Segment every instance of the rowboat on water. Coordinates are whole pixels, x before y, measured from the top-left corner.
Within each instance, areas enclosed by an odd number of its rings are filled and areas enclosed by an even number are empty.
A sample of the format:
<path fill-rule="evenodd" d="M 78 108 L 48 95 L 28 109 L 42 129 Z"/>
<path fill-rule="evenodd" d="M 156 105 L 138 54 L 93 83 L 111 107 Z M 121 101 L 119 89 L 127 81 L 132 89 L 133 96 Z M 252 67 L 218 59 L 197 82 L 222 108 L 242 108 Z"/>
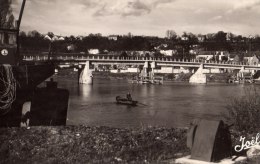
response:
<path fill-rule="evenodd" d="M 138 101 L 130 100 L 126 98 L 119 96 L 117 96 L 116 99 L 117 104 L 121 104 L 135 106 L 137 105 Z"/>

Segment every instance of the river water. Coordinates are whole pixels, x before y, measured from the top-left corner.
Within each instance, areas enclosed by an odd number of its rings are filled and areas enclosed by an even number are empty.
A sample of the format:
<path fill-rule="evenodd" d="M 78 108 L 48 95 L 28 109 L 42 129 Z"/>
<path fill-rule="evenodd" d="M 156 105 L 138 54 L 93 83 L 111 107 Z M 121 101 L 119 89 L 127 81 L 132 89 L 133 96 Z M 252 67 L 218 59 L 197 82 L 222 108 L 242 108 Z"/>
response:
<path fill-rule="evenodd" d="M 138 127 L 155 126 L 178 127 L 187 127 L 193 119 L 198 119 L 202 118 L 206 119 L 217 120 L 223 119 L 223 116 L 226 111 L 226 106 L 232 98 L 242 96 L 244 93 L 245 88 L 249 87 L 249 85 L 229 84 L 218 84 L 194 85 L 187 83 L 182 83 L 166 82 L 162 85 L 136 84 L 128 83 L 127 80 L 120 80 L 94 79 L 94 85 L 78 85 L 76 78 L 58 78 L 59 87 L 68 89 L 70 92 L 70 98 L 67 125 L 93 125 L 131 128 Z M 132 93 L 132 98 L 141 102 L 135 107 L 116 104 L 115 101 L 115 97 L 119 95 L 124 97 L 127 92 Z"/>

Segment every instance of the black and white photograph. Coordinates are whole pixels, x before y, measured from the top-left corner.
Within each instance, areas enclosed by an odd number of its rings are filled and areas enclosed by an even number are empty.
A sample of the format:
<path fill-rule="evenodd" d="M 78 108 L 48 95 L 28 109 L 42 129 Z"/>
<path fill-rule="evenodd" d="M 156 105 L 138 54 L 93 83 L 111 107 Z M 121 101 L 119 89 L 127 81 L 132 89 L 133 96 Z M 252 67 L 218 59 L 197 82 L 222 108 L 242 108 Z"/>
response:
<path fill-rule="evenodd" d="M 129 163 L 198 164 L 260 164 L 260 0 L 57 0 L 0 0 L 0 164 L 42 164 Z"/>

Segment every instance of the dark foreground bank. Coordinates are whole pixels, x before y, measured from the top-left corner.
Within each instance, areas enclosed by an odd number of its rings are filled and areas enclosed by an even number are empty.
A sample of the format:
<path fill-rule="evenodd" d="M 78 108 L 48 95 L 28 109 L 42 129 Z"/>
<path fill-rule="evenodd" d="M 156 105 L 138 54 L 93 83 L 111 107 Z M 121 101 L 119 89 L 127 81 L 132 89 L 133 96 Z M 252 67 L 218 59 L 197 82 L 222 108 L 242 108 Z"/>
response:
<path fill-rule="evenodd" d="M 0 128 L 0 163 L 87 163 L 132 163 L 163 162 L 167 163 L 178 157 L 187 155 L 190 152 L 186 146 L 186 130 L 173 128 L 157 128 L 153 127 L 134 129 L 122 129 L 106 127 L 69 126 L 62 127 L 42 127 L 20 128 Z"/>

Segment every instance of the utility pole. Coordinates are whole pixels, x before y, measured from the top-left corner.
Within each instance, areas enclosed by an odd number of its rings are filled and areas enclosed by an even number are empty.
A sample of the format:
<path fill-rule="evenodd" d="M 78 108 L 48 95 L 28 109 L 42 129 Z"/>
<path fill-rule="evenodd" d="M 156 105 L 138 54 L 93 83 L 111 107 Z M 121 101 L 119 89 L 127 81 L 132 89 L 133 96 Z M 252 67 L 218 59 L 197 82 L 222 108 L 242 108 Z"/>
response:
<path fill-rule="evenodd" d="M 183 60 L 184 58 L 184 47 L 182 47 L 183 53 L 182 51 L 183 55 Z"/>
<path fill-rule="evenodd" d="M 21 22 L 22 18 L 25 5 L 26 1 L 27 0 L 23 0 L 22 3 L 21 9 L 20 10 L 19 17 L 17 21 L 17 29 L 16 33 L 17 45 L 17 55 L 19 59 L 20 57 L 20 40 L 19 35 Z"/>

